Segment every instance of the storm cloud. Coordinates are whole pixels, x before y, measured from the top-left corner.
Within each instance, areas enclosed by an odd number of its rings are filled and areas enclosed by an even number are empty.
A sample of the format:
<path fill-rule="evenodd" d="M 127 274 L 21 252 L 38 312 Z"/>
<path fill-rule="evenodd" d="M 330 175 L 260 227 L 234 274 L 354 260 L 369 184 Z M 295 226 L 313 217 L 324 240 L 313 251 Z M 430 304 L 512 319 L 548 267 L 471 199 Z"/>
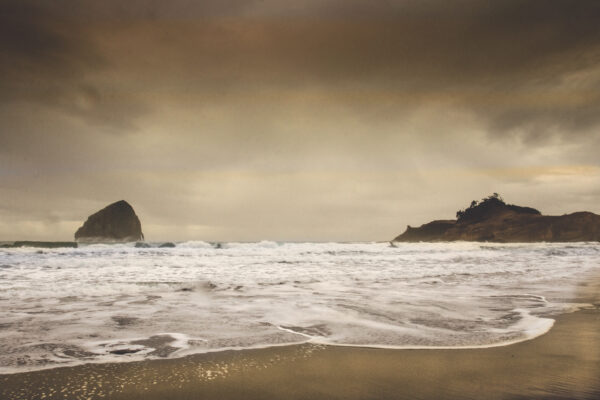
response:
<path fill-rule="evenodd" d="M 421 1 L 130 1 L 45 1 L 1 1 L 0 10 L 0 191 L 2 195 L 0 239 L 14 236 L 42 238 L 68 237 L 82 218 L 107 202 L 126 198 L 140 211 L 148 238 L 211 239 L 386 240 L 404 227 L 436 217 L 448 217 L 471 200 L 498 190 L 510 201 L 538 207 L 547 212 L 598 211 L 600 128 L 600 3 L 591 0 Z"/>

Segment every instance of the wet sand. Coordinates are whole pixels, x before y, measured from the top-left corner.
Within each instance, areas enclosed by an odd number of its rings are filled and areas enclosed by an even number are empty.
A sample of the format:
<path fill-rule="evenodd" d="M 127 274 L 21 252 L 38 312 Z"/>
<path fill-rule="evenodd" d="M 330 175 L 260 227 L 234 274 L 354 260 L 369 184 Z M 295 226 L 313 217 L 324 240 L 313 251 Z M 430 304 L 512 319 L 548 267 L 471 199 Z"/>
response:
<path fill-rule="evenodd" d="M 550 332 L 535 339 L 508 346 L 483 349 L 451 350 L 400 350 L 302 345 L 195 355 L 177 359 L 111 364 L 95 364 L 0 376 L 0 399 L 272 399 L 567 399 L 600 399 L 600 306 L 559 316 Z"/>

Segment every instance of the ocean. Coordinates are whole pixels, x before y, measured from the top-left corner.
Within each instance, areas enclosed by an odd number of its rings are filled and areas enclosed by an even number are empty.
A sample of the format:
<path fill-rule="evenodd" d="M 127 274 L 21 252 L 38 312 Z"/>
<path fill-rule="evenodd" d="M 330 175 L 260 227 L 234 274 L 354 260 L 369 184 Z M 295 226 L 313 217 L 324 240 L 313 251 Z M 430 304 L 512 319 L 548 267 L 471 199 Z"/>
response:
<path fill-rule="evenodd" d="M 392 348 L 467 348 L 500 346 L 531 339 L 552 329 L 553 316 L 589 306 L 577 295 L 582 284 L 600 272 L 600 243 L 504 244 L 462 242 L 450 243 L 398 243 L 396 248 L 386 243 L 297 243 L 264 241 L 255 243 L 211 243 L 192 241 L 178 243 L 172 248 L 161 248 L 157 242 L 146 248 L 135 247 L 135 243 L 82 245 L 77 248 L 0 248 L 0 373 L 10 373 L 87 363 L 120 362 L 158 358 L 173 358 L 198 353 L 305 343 Z"/>

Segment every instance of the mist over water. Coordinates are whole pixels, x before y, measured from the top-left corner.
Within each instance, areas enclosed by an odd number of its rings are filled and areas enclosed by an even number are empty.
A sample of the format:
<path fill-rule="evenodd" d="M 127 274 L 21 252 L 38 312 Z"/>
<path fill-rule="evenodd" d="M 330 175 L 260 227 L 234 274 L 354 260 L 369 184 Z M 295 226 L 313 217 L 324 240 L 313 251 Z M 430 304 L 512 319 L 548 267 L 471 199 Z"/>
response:
<path fill-rule="evenodd" d="M 148 358 L 178 357 L 193 353 L 309 342 L 327 344 L 398 348 L 498 346 L 531 338 L 546 332 L 553 325 L 552 315 L 581 307 L 575 296 L 577 285 L 599 270 L 599 243 L 541 244 L 422 243 L 391 246 L 386 243 L 227 243 L 183 242 L 172 248 L 136 248 L 134 244 L 90 245 L 74 249 L 42 249 L 32 248 L 0 249 L 0 374 L 88 362 L 130 361 Z"/>

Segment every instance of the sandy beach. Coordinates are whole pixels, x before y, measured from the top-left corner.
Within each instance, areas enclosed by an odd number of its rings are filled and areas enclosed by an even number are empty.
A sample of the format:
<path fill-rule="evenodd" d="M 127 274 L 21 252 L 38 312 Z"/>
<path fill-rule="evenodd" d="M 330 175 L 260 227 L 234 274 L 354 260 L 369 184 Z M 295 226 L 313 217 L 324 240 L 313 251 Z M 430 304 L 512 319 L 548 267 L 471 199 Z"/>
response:
<path fill-rule="evenodd" d="M 319 346 L 310 344 L 241 351 L 232 351 L 195 355 L 178 359 L 112 364 L 93 364 L 0 376 L 0 398 L 9 400 L 24 399 L 319 399 L 460 399 L 476 398 L 497 399 L 596 399 L 600 397 L 600 310 L 596 307 L 559 316 L 550 332 L 536 339 L 507 346 L 483 349 L 451 350 L 394 350 Z"/>

